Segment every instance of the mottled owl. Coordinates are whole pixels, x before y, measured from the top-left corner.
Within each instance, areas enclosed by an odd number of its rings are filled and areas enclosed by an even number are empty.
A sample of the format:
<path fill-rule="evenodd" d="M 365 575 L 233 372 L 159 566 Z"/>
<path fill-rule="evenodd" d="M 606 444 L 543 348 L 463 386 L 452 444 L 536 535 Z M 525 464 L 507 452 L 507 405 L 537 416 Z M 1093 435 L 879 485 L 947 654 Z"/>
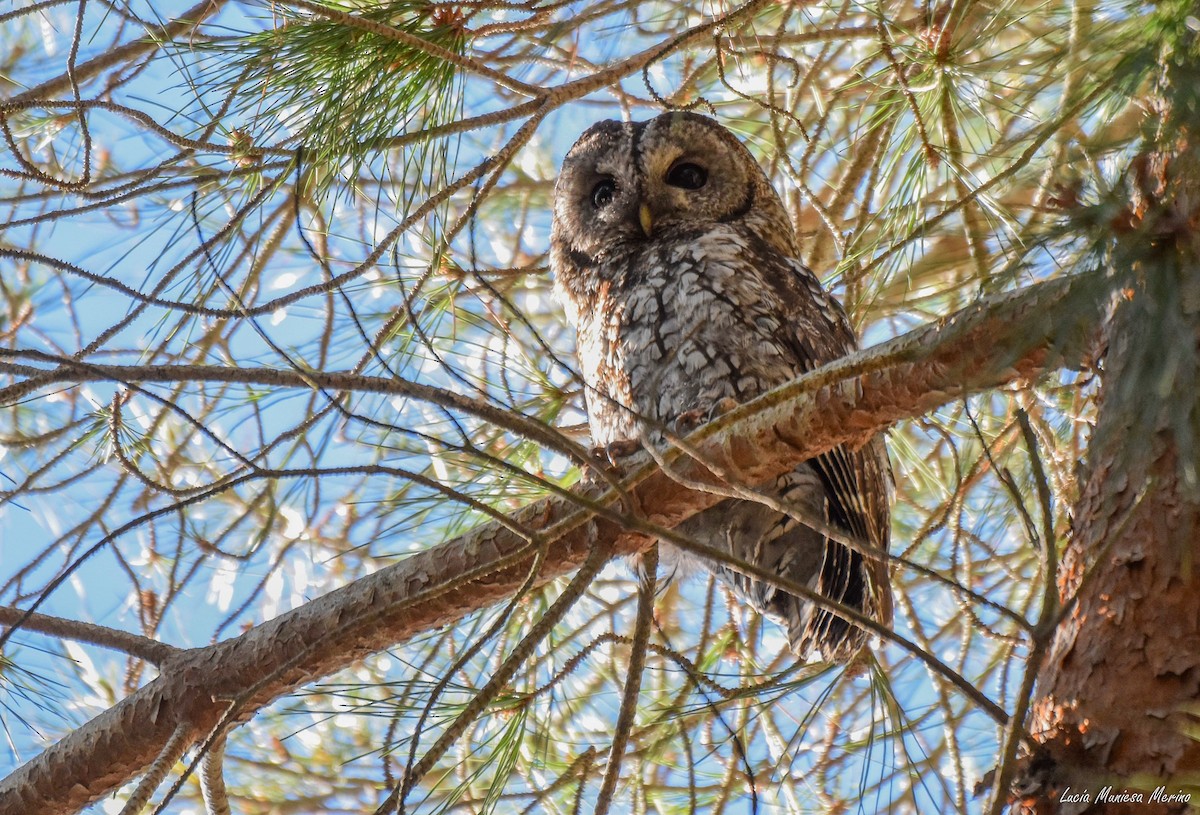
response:
<path fill-rule="evenodd" d="M 555 190 L 551 251 L 556 290 L 577 333 L 577 349 L 593 443 L 603 446 L 655 437 L 653 429 L 749 399 L 855 349 L 856 340 L 843 309 L 799 260 L 795 234 L 782 202 L 750 152 L 729 130 L 703 115 L 671 111 L 645 122 L 601 121 L 584 132 L 566 156 Z M 889 469 L 881 438 L 859 449 L 839 447 L 758 488 L 794 510 L 783 514 L 752 500 L 728 499 L 682 523 L 676 531 L 855 609 L 885 625 L 891 622 L 891 595 L 885 560 L 869 553 L 887 551 Z M 803 660 L 813 654 L 842 663 L 851 659 L 866 640 L 866 632 L 816 604 L 749 576 L 736 568 L 663 546 L 663 560 L 678 570 L 706 569 L 721 578 L 737 599 L 784 626 L 791 649 Z M 797 518 L 817 518 L 817 526 L 861 545 L 853 549 L 800 522 Z"/>

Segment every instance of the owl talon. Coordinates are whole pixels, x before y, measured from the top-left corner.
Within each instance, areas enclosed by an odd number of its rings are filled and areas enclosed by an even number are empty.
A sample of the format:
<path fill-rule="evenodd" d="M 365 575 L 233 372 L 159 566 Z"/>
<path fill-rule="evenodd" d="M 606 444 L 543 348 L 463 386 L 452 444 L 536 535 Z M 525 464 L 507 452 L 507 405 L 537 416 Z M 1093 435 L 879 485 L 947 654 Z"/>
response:
<path fill-rule="evenodd" d="M 711 405 L 708 409 L 696 408 L 683 412 L 675 419 L 674 428 L 676 432 L 686 434 L 721 415 L 729 412 L 738 406 L 738 402 L 730 397 L 723 397 Z"/>
<path fill-rule="evenodd" d="M 639 452 L 643 449 L 640 440 L 619 440 L 595 447 L 591 451 L 592 457 L 615 468 L 620 468 L 619 459 L 626 458 Z"/>
<path fill-rule="evenodd" d="M 716 417 L 732 411 L 739 405 L 738 401 L 731 397 L 726 396 L 716 401 L 710 410 L 708 418 L 710 421 Z"/>
<path fill-rule="evenodd" d="M 673 423 L 674 429 L 677 433 L 685 434 L 702 425 L 707 420 L 707 411 L 703 410 L 699 408 L 695 408 L 684 412 L 678 415 Z"/>

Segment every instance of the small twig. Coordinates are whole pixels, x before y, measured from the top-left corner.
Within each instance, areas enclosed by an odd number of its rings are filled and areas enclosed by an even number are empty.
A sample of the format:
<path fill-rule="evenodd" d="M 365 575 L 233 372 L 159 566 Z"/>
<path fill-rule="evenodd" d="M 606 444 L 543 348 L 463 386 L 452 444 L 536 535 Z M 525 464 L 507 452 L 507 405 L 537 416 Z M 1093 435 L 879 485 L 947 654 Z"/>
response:
<path fill-rule="evenodd" d="M 594 811 L 595 815 L 607 815 L 620 775 L 620 770 L 637 710 L 642 677 L 645 667 L 647 647 L 653 621 L 656 580 L 659 559 L 658 546 L 654 545 L 644 552 L 641 557 L 636 621 L 621 704 L 614 728 L 608 762 Z"/>
<path fill-rule="evenodd" d="M 6 606 L 0 606 L 0 624 L 13 626 L 19 625 L 21 629 L 55 637 L 88 643 L 127 654 L 159 666 L 181 651 L 176 647 L 138 635 L 90 623 L 65 619 Z"/>
<path fill-rule="evenodd" d="M 144 808 L 153 794 L 173 766 L 182 756 L 190 744 L 190 726 L 181 722 L 164 745 L 158 756 L 147 770 L 121 810 L 119 815 L 138 815 Z"/>
<path fill-rule="evenodd" d="M 583 594 L 609 558 L 610 549 L 602 545 L 593 545 L 584 563 L 555 601 L 501 664 L 489 680 L 475 695 L 410 772 L 405 774 L 401 783 L 375 811 L 376 815 L 386 815 L 394 810 L 403 813 L 407 794 L 427 773 L 506 686 L 543 639 L 547 636 Z"/>
<path fill-rule="evenodd" d="M 201 762 L 200 780 L 202 795 L 207 815 L 232 815 L 223 773 L 223 762 L 227 739 L 227 733 L 223 731 L 218 738 L 214 740 Z"/>

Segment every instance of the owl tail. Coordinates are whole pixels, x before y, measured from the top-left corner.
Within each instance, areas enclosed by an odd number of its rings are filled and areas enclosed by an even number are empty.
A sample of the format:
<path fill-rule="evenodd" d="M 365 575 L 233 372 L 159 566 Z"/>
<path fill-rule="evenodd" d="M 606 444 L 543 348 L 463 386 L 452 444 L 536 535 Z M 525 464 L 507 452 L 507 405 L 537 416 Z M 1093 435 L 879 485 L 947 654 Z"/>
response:
<path fill-rule="evenodd" d="M 867 641 L 868 632 L 829 609 L 822 608 L 804 598 L 788 595 L 793 609 L 786 615 L 789 645 L 799 658 L 806 659 L 814 651 L 826 660 L 842 663 L 851 661 Z M 821 569 L 812 588 L 821 596 L 837 602 L 872 619 L 877 618 L 872 577 L 861 554 L 835 542 L 826 541 Z"/>

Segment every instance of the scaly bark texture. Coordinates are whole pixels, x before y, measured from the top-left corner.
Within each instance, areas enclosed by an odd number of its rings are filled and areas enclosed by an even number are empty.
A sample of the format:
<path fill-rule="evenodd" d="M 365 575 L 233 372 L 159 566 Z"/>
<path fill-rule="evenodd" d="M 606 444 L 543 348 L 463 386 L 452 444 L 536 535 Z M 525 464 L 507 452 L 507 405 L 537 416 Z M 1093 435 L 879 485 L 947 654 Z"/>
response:
<path fill-rule="evenodd" d="M 1019 810 L 1034 813 L 1162 815 L 1188 811 L 1186 802 L 1160 800 L 1163 794 L 1189 793 L 1199 803 L 1196 772 L 1200 771 L 1200 741 L 1185 728 L 1195 726 L 1196 705 L 1200 702 L 1200 572 L 1200 513 L 1193 497 L 1181 488 L 1177 455 L 1170 436 L 1160 432 L 1145 440 L 1130 439 L 1102 413 L 1072 536 L 1061 568 L 1060 593 L 1065 602 L 1075 598 L 1052 643 L 1030 729 L 1046 751 L 1032 760 L 1027 779 L 1041 788 Z M 1123 340 L 1116 337 L 1109 354 L 1109 377 L 1120 377 Z M 1132 800 L 1114 800 L 1127 792 Z"/>
<path fill-rule="evenodd" d="M 1029 730 L 1043 748 L 1030 759 L 1017 783 L 1018 812 L 1165 815 L 1200 805 L 1200 591 L 1200 488 L 1196 483 L 1200 338 L 1200 142 L 1195 120 L 1200 114 L 1198 50 L 1189 4 L 1160 5 L 1151 21 L 1167 32 L 1157 62 L 1163 68 L 1151 107 L 1158 132 L 1151 137 L 1152 147 L 1131 164 L 1129 205 L 1109 226 L 1115 230 L 1114 270 L 1125 282 L 1108 325 L 1103 394 L 1086 474 L 1058 581 L 1067 613 L 1056 631 L 1041 676 Z"/>

